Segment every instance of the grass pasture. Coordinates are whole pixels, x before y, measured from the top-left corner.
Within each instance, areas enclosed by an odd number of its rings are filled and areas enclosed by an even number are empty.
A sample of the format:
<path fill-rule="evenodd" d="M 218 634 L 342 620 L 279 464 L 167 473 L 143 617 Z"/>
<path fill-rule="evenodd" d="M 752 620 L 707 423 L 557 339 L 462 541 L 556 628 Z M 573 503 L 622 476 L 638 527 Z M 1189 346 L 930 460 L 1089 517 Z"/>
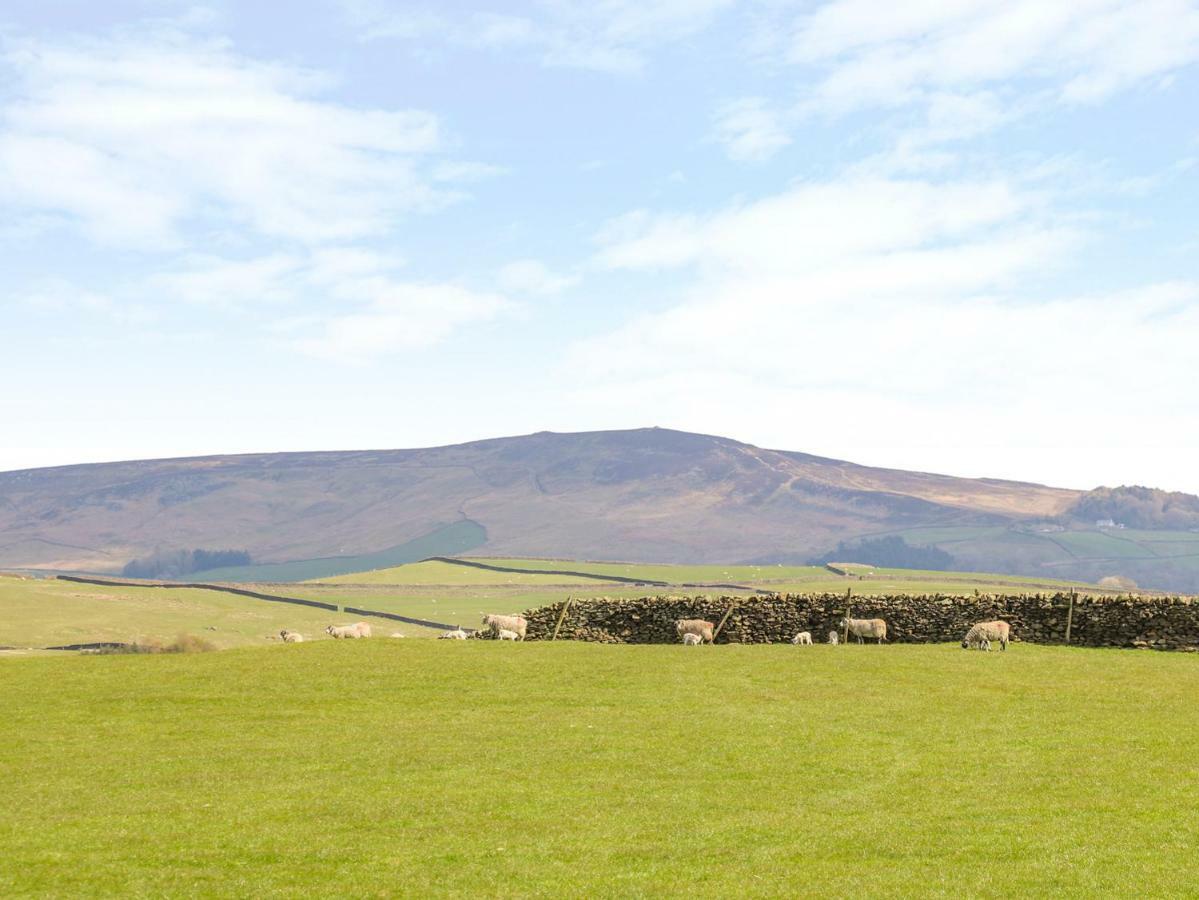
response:
<path fill-rule="evenodd" d="M 1199 820 L 1190 810 L 1199 780 L 1192 747 L 1199 737 L 1199 661 L 1194 655 L 1016 645 L 1007 654 L 966 653 L 950 645 L 713 647 L 327 641 L 179 657 L 44 657 L 0 660 L 6 707 L 0 766 L 6 775 L 0 890 L 2 896 L 604 896 L 1184 896 L 1194 891 Z"/>
<path fill-rule="evenodd" d="M 330 611 L 262 601 L 216 592 L 183 588 L 115 587 L 72 583 L 47 579 L 23 579 L 0 576 L 0 646 L 35 648 L 107 641 L 126 643 L 147 639 L 170 640 L 182 633 L 200 635 L 222 649 L 272 643 L 268 638 L 284 627 L 301 632 L 307 639 L 324 638 L 323 630 L 329 623 L 351 619 Z M 405 624 L 373 620 L 377 635 L 397 630 L 415 636 L 434 632 Z"/>

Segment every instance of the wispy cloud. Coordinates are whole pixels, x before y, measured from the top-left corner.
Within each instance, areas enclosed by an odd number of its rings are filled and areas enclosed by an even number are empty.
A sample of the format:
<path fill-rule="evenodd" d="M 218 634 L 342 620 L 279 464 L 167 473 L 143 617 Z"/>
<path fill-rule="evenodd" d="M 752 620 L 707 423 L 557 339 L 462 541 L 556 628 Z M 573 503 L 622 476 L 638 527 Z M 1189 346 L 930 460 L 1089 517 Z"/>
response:
<path fill-rule="evenodd" d="M 522 14 L 498 13 L 480 8 L 446 11 L 434 8 L 414 9 L 404 4 L 382 0 L 343 0 L 344 8 L 364 38 L 436 42 L 477 49 L 516 51 L 532 55 L 546 66 L 588 69 L 626 74 L 642 70 L 652 48 L 691 36 L 712 24 L 718 14 L 734 5 L 734 0 L 601 0 L 594 2 L 565 0 L 543 3 Z"/>
<path fill-rule="evenodd" d="M 881 5 L 870 0 L 831 0 L 799 19 L 790 53 L 791 60 L 823 70 L 810 101 L 831 111 L 905 103 L 943 91 L 962 92 L 1011 81 L 1048 89 L 1065 103 L 1096 102 L 1119 90 L 1157 80 L 1199 58 L 1199 9 L 1187 0 L 1074 0 L 1068 3 L 1046 3 L 1039 0 L 959 0 Z"/>
<path fill-rule="evenodd" d="M 428 111 L 363 109 L 319 99 L 330 82 L 322 73 L 243 58 L 222 42 L 190 40 L 170 31 L 107 39 L 91 38 L 49 43 L 22 40 L 8 45 L 0 63 L 8 69 L 14 84 L 0 113 L 0 196 L 11 214 L 53 214 L 76 225 L 97 242 L 160 246 L 179 245 L 182 225 L 199 226 L 211 232 L 240 231 L 313 243 L 357 238 L 385 231 L 403 214 L 442 206 L 456 196 L 442 183 L 457 176 L 452 170 L 438 173 L 438 184 L 424 174 L 422 158 L 444 147 L 439 118 Z"/>
<path fill-rule="evenodd" d="M 501 287 L 513 293 L 531 295 L 549 295 L 558 293 L 577 284 L 580 279 L 576 276 L 556 273 L 540 261 L 532 259 L 524 259 L 509 263 L 502 267 L 497 274 L 497 280 Z"/>
<path fill-rule="evenodd" d="M 376 279 L 349 289 L 360 298 L 369 297 L 365 307 L 358 311 L 319 317 L 300 322 L 301 336 L 294 337 L 290 343 L 297 349 L 310 355 L 343 363 L 361 363 L 403 351 L 427 347 L 437 343 L 462 326 L 489 321 L 514 309 L 514 304 L 500 294 L 473 291 L 455 284 L 405 283 L 387 279 Z"/>
<path fill-rule="evenodd" d="M 744 98 L 721 105 L 715 116 L 716 139 L 725 146 L 727 155 L 735 161 L 760 162 L 769 159 L 791 142 L 778 112 L 770 107 L 763 98 Z"/>

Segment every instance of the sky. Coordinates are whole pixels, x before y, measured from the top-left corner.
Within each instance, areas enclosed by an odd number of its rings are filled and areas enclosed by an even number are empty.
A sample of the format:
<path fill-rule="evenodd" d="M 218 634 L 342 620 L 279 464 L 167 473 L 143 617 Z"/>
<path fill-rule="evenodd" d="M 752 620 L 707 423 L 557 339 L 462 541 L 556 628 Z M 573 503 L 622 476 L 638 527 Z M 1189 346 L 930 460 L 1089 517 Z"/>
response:
<path fill-rule="evenodd" d="M 811 0 L 548 0 L 523 3 L 239 0 L 198 5 L 160 0 L 4 0 L 0 19 L 0 469 L 214 453 L 427 446 L 535 432 L 668 426 L 875 465 L 1078 487 L 1138 483 L 1199 494 L 1199 3 L 1188 0 Z"/>

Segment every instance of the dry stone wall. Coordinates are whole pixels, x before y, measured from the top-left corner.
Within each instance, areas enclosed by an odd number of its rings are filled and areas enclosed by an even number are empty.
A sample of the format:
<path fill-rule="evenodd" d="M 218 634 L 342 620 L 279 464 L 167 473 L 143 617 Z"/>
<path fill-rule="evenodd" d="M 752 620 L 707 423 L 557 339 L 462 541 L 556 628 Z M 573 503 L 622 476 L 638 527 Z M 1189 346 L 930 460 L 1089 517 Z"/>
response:
<path fill-rule="evenodd" d="M 1065 643 L 1068 617 L 1070 621 L 1070 643 L 1083 646 L 1136 647 L 1193 651 L 1199 648 L 1199 600 L 1179 597 L 1074 596 L 1071 617 L 1071 594 L 848 597 L 835 594 L 788 594 L 756 597 L 662 596 L 633 599 L 602 597 L 571 601 L 557 638 L 610 643 L 677 643 L 674 622 L 680 618 L 704 618 L 718 624 L 732 605 L 732 610 L 716 643 L 777 643 L 789 641 L 797 631 L 811 631 L 815 642 L 824 642 L 849 608 L 854 618 L 883 618 L 888 624 L 888 641 L 921 643 L 960 641 L 971 624 L 1000 618 L 1012 624 L 1013 640 L 1041 643 Z M 561 603 L 527 611 L 529 640 L 545 640 L 551 636 L 562 609 Z"/>

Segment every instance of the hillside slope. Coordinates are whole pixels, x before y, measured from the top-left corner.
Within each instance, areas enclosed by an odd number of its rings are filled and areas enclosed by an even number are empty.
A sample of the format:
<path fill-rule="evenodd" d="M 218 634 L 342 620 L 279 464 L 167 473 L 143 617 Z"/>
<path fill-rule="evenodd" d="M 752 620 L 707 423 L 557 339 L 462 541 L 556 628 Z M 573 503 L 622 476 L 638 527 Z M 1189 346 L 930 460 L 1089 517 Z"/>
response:
<path fill-rule="evenodd" d="M 1085 495 L 1075 491 L 990 479 L 976 480 L 869 467 L 798 453 L 764 449 L 729 439 L 660 429 L 566 434 L 544 433 L 428 449 L 243 455 L 98 464 L 0 473 L 0 566 L 111 571 L 159 549 L 226 548 L 248 551 L 256 564 L 350 556 L 368 559 L 357 569 L 401 563 L 415 556 L 458 553 L 671 562 L 803 561 L 849 537 L 883 534 L 912 535 L 911 543 L 955 543 L 964 567 L 1090 579 L 1110 572 L 1069 568 L 1080 556 L 1057 543 L 1012 530 L 1063 515 Z M 455 543 L 441 549 L 439 535 Z"/>

